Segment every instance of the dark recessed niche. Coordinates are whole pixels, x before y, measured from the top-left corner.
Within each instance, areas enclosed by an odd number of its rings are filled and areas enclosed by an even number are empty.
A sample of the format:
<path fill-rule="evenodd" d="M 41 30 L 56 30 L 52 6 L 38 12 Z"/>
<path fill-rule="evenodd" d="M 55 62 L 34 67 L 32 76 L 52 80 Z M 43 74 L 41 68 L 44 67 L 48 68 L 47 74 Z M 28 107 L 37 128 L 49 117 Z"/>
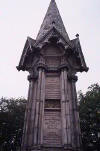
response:
<path fill-rule="evenodd" d="M 49 99 L 45 100 L 45 108 L 61 108 L 60 100 L 52 99 Z"/>

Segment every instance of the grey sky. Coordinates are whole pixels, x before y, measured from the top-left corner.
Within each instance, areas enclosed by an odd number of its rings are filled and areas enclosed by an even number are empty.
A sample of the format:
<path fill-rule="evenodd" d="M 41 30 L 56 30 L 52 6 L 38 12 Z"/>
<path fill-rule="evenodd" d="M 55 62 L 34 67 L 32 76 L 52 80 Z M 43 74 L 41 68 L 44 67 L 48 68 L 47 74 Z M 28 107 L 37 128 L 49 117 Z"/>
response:
<path fill-rule="evenodd" d="M 29 36 L 35 39 L 48 7 L 51 0 L 0 0 L 0 57 L 0 73 L 1 71 L 0 78 L 0 99 L 2 96 L 7 97 L 20 97 L 22 96 L 26 98 L 28 91 L 28 84 L 27 77 L 28 73 L 20 71 L 19 73 L 16 69 L 17 64 L 18 65 L 20 58 L 27 36 Z M 100 84 L 100 47 L 100 0 L 56 0 L 61 15 L 67 31 L 69 35 L 70 39 L 75 38 L 76 33 L 79 33 L 83 52 L 84 54 L 87 65 L 90 69 L 88 73 L 83 73 L 79 74 L 79 80 L 77 83 L 77 90 L 81 90 L 84 92 L 86 91 L 88 86 L 92 84 L 97 82 Z"/>

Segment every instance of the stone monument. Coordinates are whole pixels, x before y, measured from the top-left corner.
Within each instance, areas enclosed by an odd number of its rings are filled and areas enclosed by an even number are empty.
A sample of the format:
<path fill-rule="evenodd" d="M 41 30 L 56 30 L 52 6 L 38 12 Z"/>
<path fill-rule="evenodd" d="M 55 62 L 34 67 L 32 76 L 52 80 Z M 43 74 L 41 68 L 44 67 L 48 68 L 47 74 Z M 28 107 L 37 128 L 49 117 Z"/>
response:
<path fill-rule="evenodd" d="M 29 79 L 29 86 L 28 99 L 26 107 L 23 136 L 22 141 L 22 151 L 38 151 L 36 150 L 43 151 L 81 151 L 81 137 L 79 119 L 79 115 L 77 105 L 77 99 L 76 88 L 75 84 L 77 80 L 76 72 L 79 72 L 88 71 L 84 58 L 82 51 L 78 33 L 75 39 L 70 40 L 65 28 L 63 22 L 56 4 L 55 0 L 51 0 L 49 7 L 36 39 L 36 40 L 29 37 L 27 39 L 25 45 L 19 64 L 17 68 L 18 70 L 27 71 L 29 72 L 28 81 Z"/>

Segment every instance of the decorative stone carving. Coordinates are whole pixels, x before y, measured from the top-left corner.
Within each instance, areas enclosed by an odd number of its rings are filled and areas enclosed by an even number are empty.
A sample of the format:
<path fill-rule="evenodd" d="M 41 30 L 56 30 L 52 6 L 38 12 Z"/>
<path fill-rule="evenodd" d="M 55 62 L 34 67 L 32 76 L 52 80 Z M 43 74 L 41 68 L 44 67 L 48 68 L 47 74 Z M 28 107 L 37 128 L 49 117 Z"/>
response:
<path fill-rule="evenodd" d="M 29 79 L 29 91 L 25 117 L 23 138 L 22 141 L 22 146 L 21 151 L 81 151 L 81 146 L 79 118 L 77 104 L 77 99 L 75 83 L 78 79 L 75 73 L 79 72 L 88 71 L 84 58 L 81 47 L 78 34 L 75 40 L 70 40 L 68 35 L 66 31 L 57 7 L 55 0 L 51 0 L 51 2 L 44 20 L 36 39 L 36 40 L 31 39 L 33 38 L 28 37 L 19 63 L 18 70 L 27 71 L 29 72 L 28 81 Z"/>

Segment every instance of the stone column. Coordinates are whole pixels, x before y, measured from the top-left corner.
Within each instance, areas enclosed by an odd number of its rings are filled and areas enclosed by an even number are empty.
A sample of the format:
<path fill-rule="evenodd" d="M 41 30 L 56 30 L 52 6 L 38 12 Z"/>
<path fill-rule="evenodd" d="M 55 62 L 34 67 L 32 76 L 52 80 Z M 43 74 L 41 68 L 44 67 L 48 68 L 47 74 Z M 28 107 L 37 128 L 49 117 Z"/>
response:
<path fill-rule="evenodd" d="M 37 86 L 37 80 L 34 80 L 34 88 L 32 92 L 33 93 L 32 102 L 30 108 L 31 106 L 31 112 L 30 119 L 29 124 L 30 122 L 29 127 L 29 132 L 28 136 L 29 134 L 28 139 L 28 143 L 31 148 L 34 144 L 33 141 L 34 137 L 33 139 L 34 133 L 34 126 L 35 118 L 35 114 L 36 100 Z"/>
<path fill-rule="evenodd" d="M 69 94 L 70 92 L 68 88 L 68 80 L 67 76 L 68 78 L 67 74 L 68 76 L 68 71 L 67 67 L 63 67 L 65 68 L 62 68 L 61 73 L 61 106 L 62 122 L 62 130 L 63 138 L 62 136 L 64 148 L 67 150 L 72 150 L 72 130 L 71 132 L 72 128 L 71 121 L 72 116 L 71 111 L 71 101 L 69 95 L 71 94 Z"/>
<path fill-rule="evenodd" d="M 73 121 L 75 126 L 74 135 L 74 140 L 75 146 L 77 151 L 80 151 L 81 139 L 80 123 L 79 118 L 79 114 L 77 100 L 76 85 L 75 84 L 77 80 L 77 76 L 73 76 L 72 79 L 72 93 L 73 107 L 73 113 L 74 121 Z"/>
<path fill-rule="evenodd" d="M 41 86 L 42 73 L 42 69 L 40 67 L 39 69 L 39 73 L 37 86 L 37 90 L 36 103 L 35 116 L 34 130 L 34 145 L 36 145 L 37 147 L 38 141 L 38 133 L 39 119 L 39 112 L 40 104 L 40 100 Z"/>
<path fill-rule="evenodd" d="M 33 99 L 33 95 L 34 85 L 34 80 L 31 76 L 31 78 L 29 78 L 29 87 L 28 98 L 26 108 L 24 122 L 23 134 L 22 141 L 22 151 L 23 151 L 27 150 L 25 149 L 28 148 L 29 144 L 28 143 L 29 129 L 30 119 L 31 111 L 31 107 Z"/>
<path fill-rule="evenodd" d="M 75 147 L 74 140 L 74 130 L 75 128 L 74 124 L 75 124 L 74 122 L 74 118 L 73 115 L 74 117 L 73 112 L 73 104 L 72 91 L 72 81 L 68 79 L 67 84 L 68 98 L 68 99 L 70 102 L 70 125 L 71 133 L 70 131 L 71 135 L 71 143 L 73 151 Z"/>
<path fill-rule="evenodd" d="M 44 119 L 43 121 L 44 113 L 44 108 L 45 94 L 45 74 L 44 69 L 42 69 L 41 82 L 40 95 L 40 105 L 39 118 L 39 125 L 38 138 L 38 145 L 41 146 L 43 145 L 43 123 Z"/>
<path fill-rule="evenodd" d="M 66 125 L 66 129 L 67 139 L 67 143 L 65 147 L 66 148 L 70 150 L 72 149 L 72 145 L 71 130 L 71 101 L 69 97 L 68 85 L 68 81 L 67 76 L 68 72 L 66 68 L 64 70 L 64 84 L 65 98 L 65 111 Z"/>
<path fill-rule="evenodd" d="M 61 72 L 61 76 L 60 78 L 61 84 L 61 118 L 62 122 L 61 120 L 62 124 L 62 143 L 63 145 L 67 144 L 67 140 L 66 127 L 66 123 L 65 110 L 66 103 L 65 102 L 65 96 L 64 83 L 64 70 L 62 68 Z"/>
<path fill-rule="evenodd" d="M 37 88 L 36 92 L 37 90 L 36 101 L 35 115 L 34 130 L 34 138 L 33 143 L 34 141 L 34 146 L 39 149 L 43 144 L 43 121 L 44 109 L 45 93 L 45 70 L 42 66 L 38 68 L 39 72 L 38 80 L 37 84 Z"/>

